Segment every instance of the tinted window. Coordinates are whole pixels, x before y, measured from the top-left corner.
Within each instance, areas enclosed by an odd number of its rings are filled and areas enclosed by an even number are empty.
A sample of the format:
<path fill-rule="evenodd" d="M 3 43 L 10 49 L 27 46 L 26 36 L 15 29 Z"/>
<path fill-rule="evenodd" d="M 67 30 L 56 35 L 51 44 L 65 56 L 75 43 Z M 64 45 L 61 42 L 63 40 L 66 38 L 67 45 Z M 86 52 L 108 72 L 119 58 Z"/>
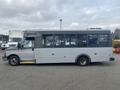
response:
<path fill-rule="evenodd" d="M 71 39 L 70 40 L 71 46 L 72 46 L 76 47 L 77 45 L 77 36 L 75 35 L 71 35 Z"/>
<path fill-rule="evenodd" d="M 65 47 L 70 47 L 70 36 L 72 35 L 65 35 L 65 40 L 64 38 L 65 42 Z"/>
<path fill-rule="evenodd" d="M 108 46 L 109 44 L 109 35 L 99 35 L 98 38 L 99 36 L 98 43 L 99 41 L 99 46 L 102 46 L 100 47 L 104 46 Z"/>
<path fill-rule="evenodd" d="M 85 34 L 79 34 L 78 37 L 78 46 L 81 47 L 87 47 L 87 35 Z"/>
<path fill-rule="evenodd" d="M 49 34 L 45 34 L 47 35 L 43 35 L 42 44 L 42 46 L 47 47 L 105 47 L 110 46 L 110 35 L 104 34 L 99 35 L 101 34 L 53 34 L 55 35 Z"/>
<path fill-rule="evenodd" d="M 53 35 L 43 35 L 43 39 L 42 44 L 44 47 L 52 47 L 53 45 Z"/>
<path fill-rule="evenodd" d="M 65 41 L 65 47 L 76 47 L 77 45 L 77 36 L 74 34 L 66 34 L 64 39 Z"/>
<path fill-rule="evenodd" d="M 99 44 L 98 39 L 98 35 L 93 35 L 95 34 L 91 35 L 88 35 L 88 43 L 89 47 L 94 47 L 98 46 L 98 42 Z"/>
<path fill-rule="evenodd" d="M 104 34 L 98 35 L 100 34 L 96 35 L 98 34 L 94 35 L 88 35 L 88 43 L 89 47 L 106 47 L 110 45 L 110 41 L 109 43 L 110 39 L 109 41 L 109 35 Z"/>
<path fill-rule="evenodd" d="M 0 41 L 2 41 L 2 35 L 0 38 Z"/>
<path fill-rule="evenodd" d="M 54 46 L 57 47 L 63 47 L 64 45 L 64 35 L 61 35 L 57 34 L 59 35 L 54 35 Z"/>

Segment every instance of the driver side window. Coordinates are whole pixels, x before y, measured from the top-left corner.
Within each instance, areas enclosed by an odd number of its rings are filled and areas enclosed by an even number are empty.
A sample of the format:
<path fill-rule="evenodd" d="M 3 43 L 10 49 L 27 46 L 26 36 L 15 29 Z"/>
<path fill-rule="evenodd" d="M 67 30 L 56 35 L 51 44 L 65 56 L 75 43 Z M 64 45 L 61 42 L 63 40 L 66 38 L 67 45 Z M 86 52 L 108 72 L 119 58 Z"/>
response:
<path fill-rule="evenodd" d="M 23 43 L 23 48 L 32 48 L 33 46 L 33 41 L 27 40 L 26 39 Z"/>

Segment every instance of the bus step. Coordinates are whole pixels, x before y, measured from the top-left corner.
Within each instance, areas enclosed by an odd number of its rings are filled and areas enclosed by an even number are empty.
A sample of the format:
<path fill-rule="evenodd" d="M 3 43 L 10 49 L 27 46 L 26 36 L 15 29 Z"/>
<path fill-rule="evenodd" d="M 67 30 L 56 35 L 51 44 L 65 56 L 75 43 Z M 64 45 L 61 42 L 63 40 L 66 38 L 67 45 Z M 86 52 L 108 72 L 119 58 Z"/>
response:
<path fill-rule="evenodd" d="M 35 64 L 37 62 L 33 61 L 21 61 L 20 64 Z"/>

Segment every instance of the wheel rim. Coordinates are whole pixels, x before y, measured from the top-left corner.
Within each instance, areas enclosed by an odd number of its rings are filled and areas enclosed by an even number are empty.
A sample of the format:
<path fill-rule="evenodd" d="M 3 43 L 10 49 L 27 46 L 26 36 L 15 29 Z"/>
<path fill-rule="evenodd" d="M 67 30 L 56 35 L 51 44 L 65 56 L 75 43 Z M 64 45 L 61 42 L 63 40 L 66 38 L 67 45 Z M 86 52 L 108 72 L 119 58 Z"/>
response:
<path fill-rule="evenodd" d="M 81 66 L 82 65 L 86 65 L 87 63 L 87 62 L 86 58 L 81 58 L 80 61 Z"/>
<path fill-rule="evenodd" d="M 10 61 L 11 64 L 13 65 L 17 65 L 18 63 L 17 59 L 16 58 L 12 58 Z"/>

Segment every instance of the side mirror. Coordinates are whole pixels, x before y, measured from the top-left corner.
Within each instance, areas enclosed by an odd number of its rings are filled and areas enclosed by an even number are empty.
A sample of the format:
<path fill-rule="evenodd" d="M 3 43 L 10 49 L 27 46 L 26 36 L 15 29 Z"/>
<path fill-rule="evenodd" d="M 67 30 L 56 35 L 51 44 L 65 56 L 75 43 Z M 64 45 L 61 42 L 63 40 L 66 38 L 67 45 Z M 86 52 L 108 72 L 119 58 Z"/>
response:
<path fill-rule="evenodd" d="M 23 49 L 24 47 L 25 46 L 21 43 L 18 43 L 17 47 L 19 48 L 17 49 Z"/>

